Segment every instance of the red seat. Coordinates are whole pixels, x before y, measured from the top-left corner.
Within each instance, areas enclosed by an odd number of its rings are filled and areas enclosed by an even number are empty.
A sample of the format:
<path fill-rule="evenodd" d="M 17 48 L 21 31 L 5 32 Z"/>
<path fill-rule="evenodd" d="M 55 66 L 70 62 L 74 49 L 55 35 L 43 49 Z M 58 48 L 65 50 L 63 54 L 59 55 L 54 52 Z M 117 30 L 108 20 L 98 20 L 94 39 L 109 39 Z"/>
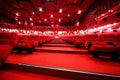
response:
<path fill-rule="evenodd" d="M 1 66 L 3 62 L 4 63 L 7 58 L 13 47 L 16 42 L 17 37 L 17 33 L 10 33 L 4 32 L 0 32 L 0 64 Z"/>
<path fill-rule="evenodd" d="M 116 38 L 116 34 L 112 33 L 113 34 L 108 33 L 110 34 L 102 34 L 100 35 L 100 39 L 101 41 L 97 44 L 93 44 L 90 49 L 90 51 L 96 52 L 94 53 L 93 54 L 94 57 L 99 57 L 100 53 L 101 52 L 105 52 L 105 53 L 110 55 L 113 59 L 118 59 L 118 54 L 116 52 L 116 47 L 115 46 L 117 42 Z"/>

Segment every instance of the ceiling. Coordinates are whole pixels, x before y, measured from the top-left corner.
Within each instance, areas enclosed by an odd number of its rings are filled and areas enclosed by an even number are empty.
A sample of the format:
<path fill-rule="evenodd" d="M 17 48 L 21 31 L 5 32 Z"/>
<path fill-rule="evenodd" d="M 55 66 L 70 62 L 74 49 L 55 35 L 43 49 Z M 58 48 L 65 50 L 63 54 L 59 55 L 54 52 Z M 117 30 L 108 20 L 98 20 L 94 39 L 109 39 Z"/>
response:
<path fill-rule="evenodd" d="M 84 15 L 84 13 L 90 6 L 94 1 L 95 0 L 1 0 L 0 5 L 0 14 L 6 18 L 7 18 L 11 20 L 15 23 L 25 24 L 28 25 L 32 23 L 37 26 L 46 26 L 50 25 L 50 26 L 54 25 L 69 26 L 76 24 L 76 22 L 80 21 L 80 17 Z"/>

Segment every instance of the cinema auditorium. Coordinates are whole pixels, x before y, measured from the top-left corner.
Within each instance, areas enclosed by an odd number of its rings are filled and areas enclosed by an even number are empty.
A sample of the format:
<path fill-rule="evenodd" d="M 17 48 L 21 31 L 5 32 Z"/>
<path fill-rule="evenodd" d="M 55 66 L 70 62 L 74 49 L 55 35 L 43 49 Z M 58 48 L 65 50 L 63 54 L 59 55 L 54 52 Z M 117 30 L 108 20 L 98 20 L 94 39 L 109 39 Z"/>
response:
<path fill-rule="evenodd" d="M 0 80 L 120 80 L 120 0 L 0 0 Z"/>

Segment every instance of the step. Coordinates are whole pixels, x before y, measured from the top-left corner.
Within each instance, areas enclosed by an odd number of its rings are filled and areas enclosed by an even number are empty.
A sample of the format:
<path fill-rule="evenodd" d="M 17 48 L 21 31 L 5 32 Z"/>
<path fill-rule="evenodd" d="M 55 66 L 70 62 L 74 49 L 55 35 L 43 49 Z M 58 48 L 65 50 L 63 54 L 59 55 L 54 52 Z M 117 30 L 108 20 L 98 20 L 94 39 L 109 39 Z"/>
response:
<path fill-rule="evenodd" d="M 49 44 L 66 44 L 66 42 L 60 39 L 55 39 L 51 41 L 50 40 Z"/>
<path fill-rule="evenodd" d="M 7 70 L 9 69 L 3 69 L 5 70 L 0 70 L 0 75 L 1 73 L 0 78 L 0 80 L 70 80 L 68 78 L 64 78 L 53 76 L 48 75 L 38 74 L 30 72 L 25 72 L 11 69 Z"/>
<path fill-rule="evenodd" d="M 87 49 L 83 48 L 79 49 L 80 48 L 70 47 L 37 47 L 36 46 L 35 51 L 39 52 L 43 51 L 56 52 L 60 52 L 73 53 L 89 53 Z"/>
<path fill-rule="evenodd" d="M 40 74 L 50 75 L 59 77 L 63 77 L 68 78 L 80 80 L 120 80 L 120 76 L 118 75 L 105 74 L 101 73 L 89 72 L 85 71 L 81 71 L 68 69 L 62 68 L 58 68 L 46 66 L 41 66 L 30 64 L 19 63 L 17 64 L 6 63 L 5 65 L 4 63 L 4 67 L 6 67 L 8 69 L 12 69 L 22 71 L 35 73 Z"/>
<path fill-rule="evenodd" d="M 45 44 L 42 46 L 49 47 L 76 47 L 76 45 L 66 44 Z"/>

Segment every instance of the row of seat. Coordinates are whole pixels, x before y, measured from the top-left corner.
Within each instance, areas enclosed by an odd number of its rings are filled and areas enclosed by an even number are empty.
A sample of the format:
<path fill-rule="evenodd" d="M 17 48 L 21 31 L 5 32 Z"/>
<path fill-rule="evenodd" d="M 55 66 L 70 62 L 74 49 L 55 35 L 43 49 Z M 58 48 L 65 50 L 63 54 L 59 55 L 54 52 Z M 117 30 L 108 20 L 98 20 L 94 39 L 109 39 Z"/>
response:
<path fill-rule="evenodd" d="M 4 32 L 0 32 L 0 66 L 4 63 L 7 58 L 9 54 L 12 50 L 12 49 L 16 42 L 17 38 L 17 33 L 12 33 Z"/>
<path fill-rule="evenodd" d="M 114 33 L 105 33 L 103 34 L 99 34 L 101 35 L 93 34 L 88 36 L 90 37 L 87 37 L 87 41 L 85 41 L 85 47 L 90 51 L 93 53 L 93 57 L 97 58 L 101 55 L 110 55 L 112 59 L 118 59 L 119 57 L 120 52 L 119 54 L 120 50 L 120 34 Z"/>
<path fill-rule="evenodd" d="M 71 44 L 77 45 L 75 46 L 79 48 L 81 46 L 79 45 L 84 45 L 84 36 L 60 36 L 60 38 L 70 43 Z"/>
<path fill-rule="evenodd" d="M 27 50 L 29 52 L 27 53 L 32 53 L 32 52 L 36 46 L 43 46 L 41 45 L 51 40 L 52 38 L 53 37 L 46 36 L 42 36 L 28 35 L 19 35 L 18 37 L 18 41 L 14 47 L 14 50 L 17 50 L 20 54 L 23 50 Z"/>
<path fill-rule="evenodd" d="M 109 54 L 113 59 L 118 59 L 118 55 L 120 54 L 120 34 L 115 32 L 111 33 L 107 33 L 95 34 L 90 34 L 79 36 L 68 36 L 60 37 L 63 39 L 74 44 L 78 46 L 79 45 L 84 45 L 89 51 L 93 53 L 93 57 L 94 57 L 98 58 L 101 53 L 105 53 L 104 52 Z"/>

